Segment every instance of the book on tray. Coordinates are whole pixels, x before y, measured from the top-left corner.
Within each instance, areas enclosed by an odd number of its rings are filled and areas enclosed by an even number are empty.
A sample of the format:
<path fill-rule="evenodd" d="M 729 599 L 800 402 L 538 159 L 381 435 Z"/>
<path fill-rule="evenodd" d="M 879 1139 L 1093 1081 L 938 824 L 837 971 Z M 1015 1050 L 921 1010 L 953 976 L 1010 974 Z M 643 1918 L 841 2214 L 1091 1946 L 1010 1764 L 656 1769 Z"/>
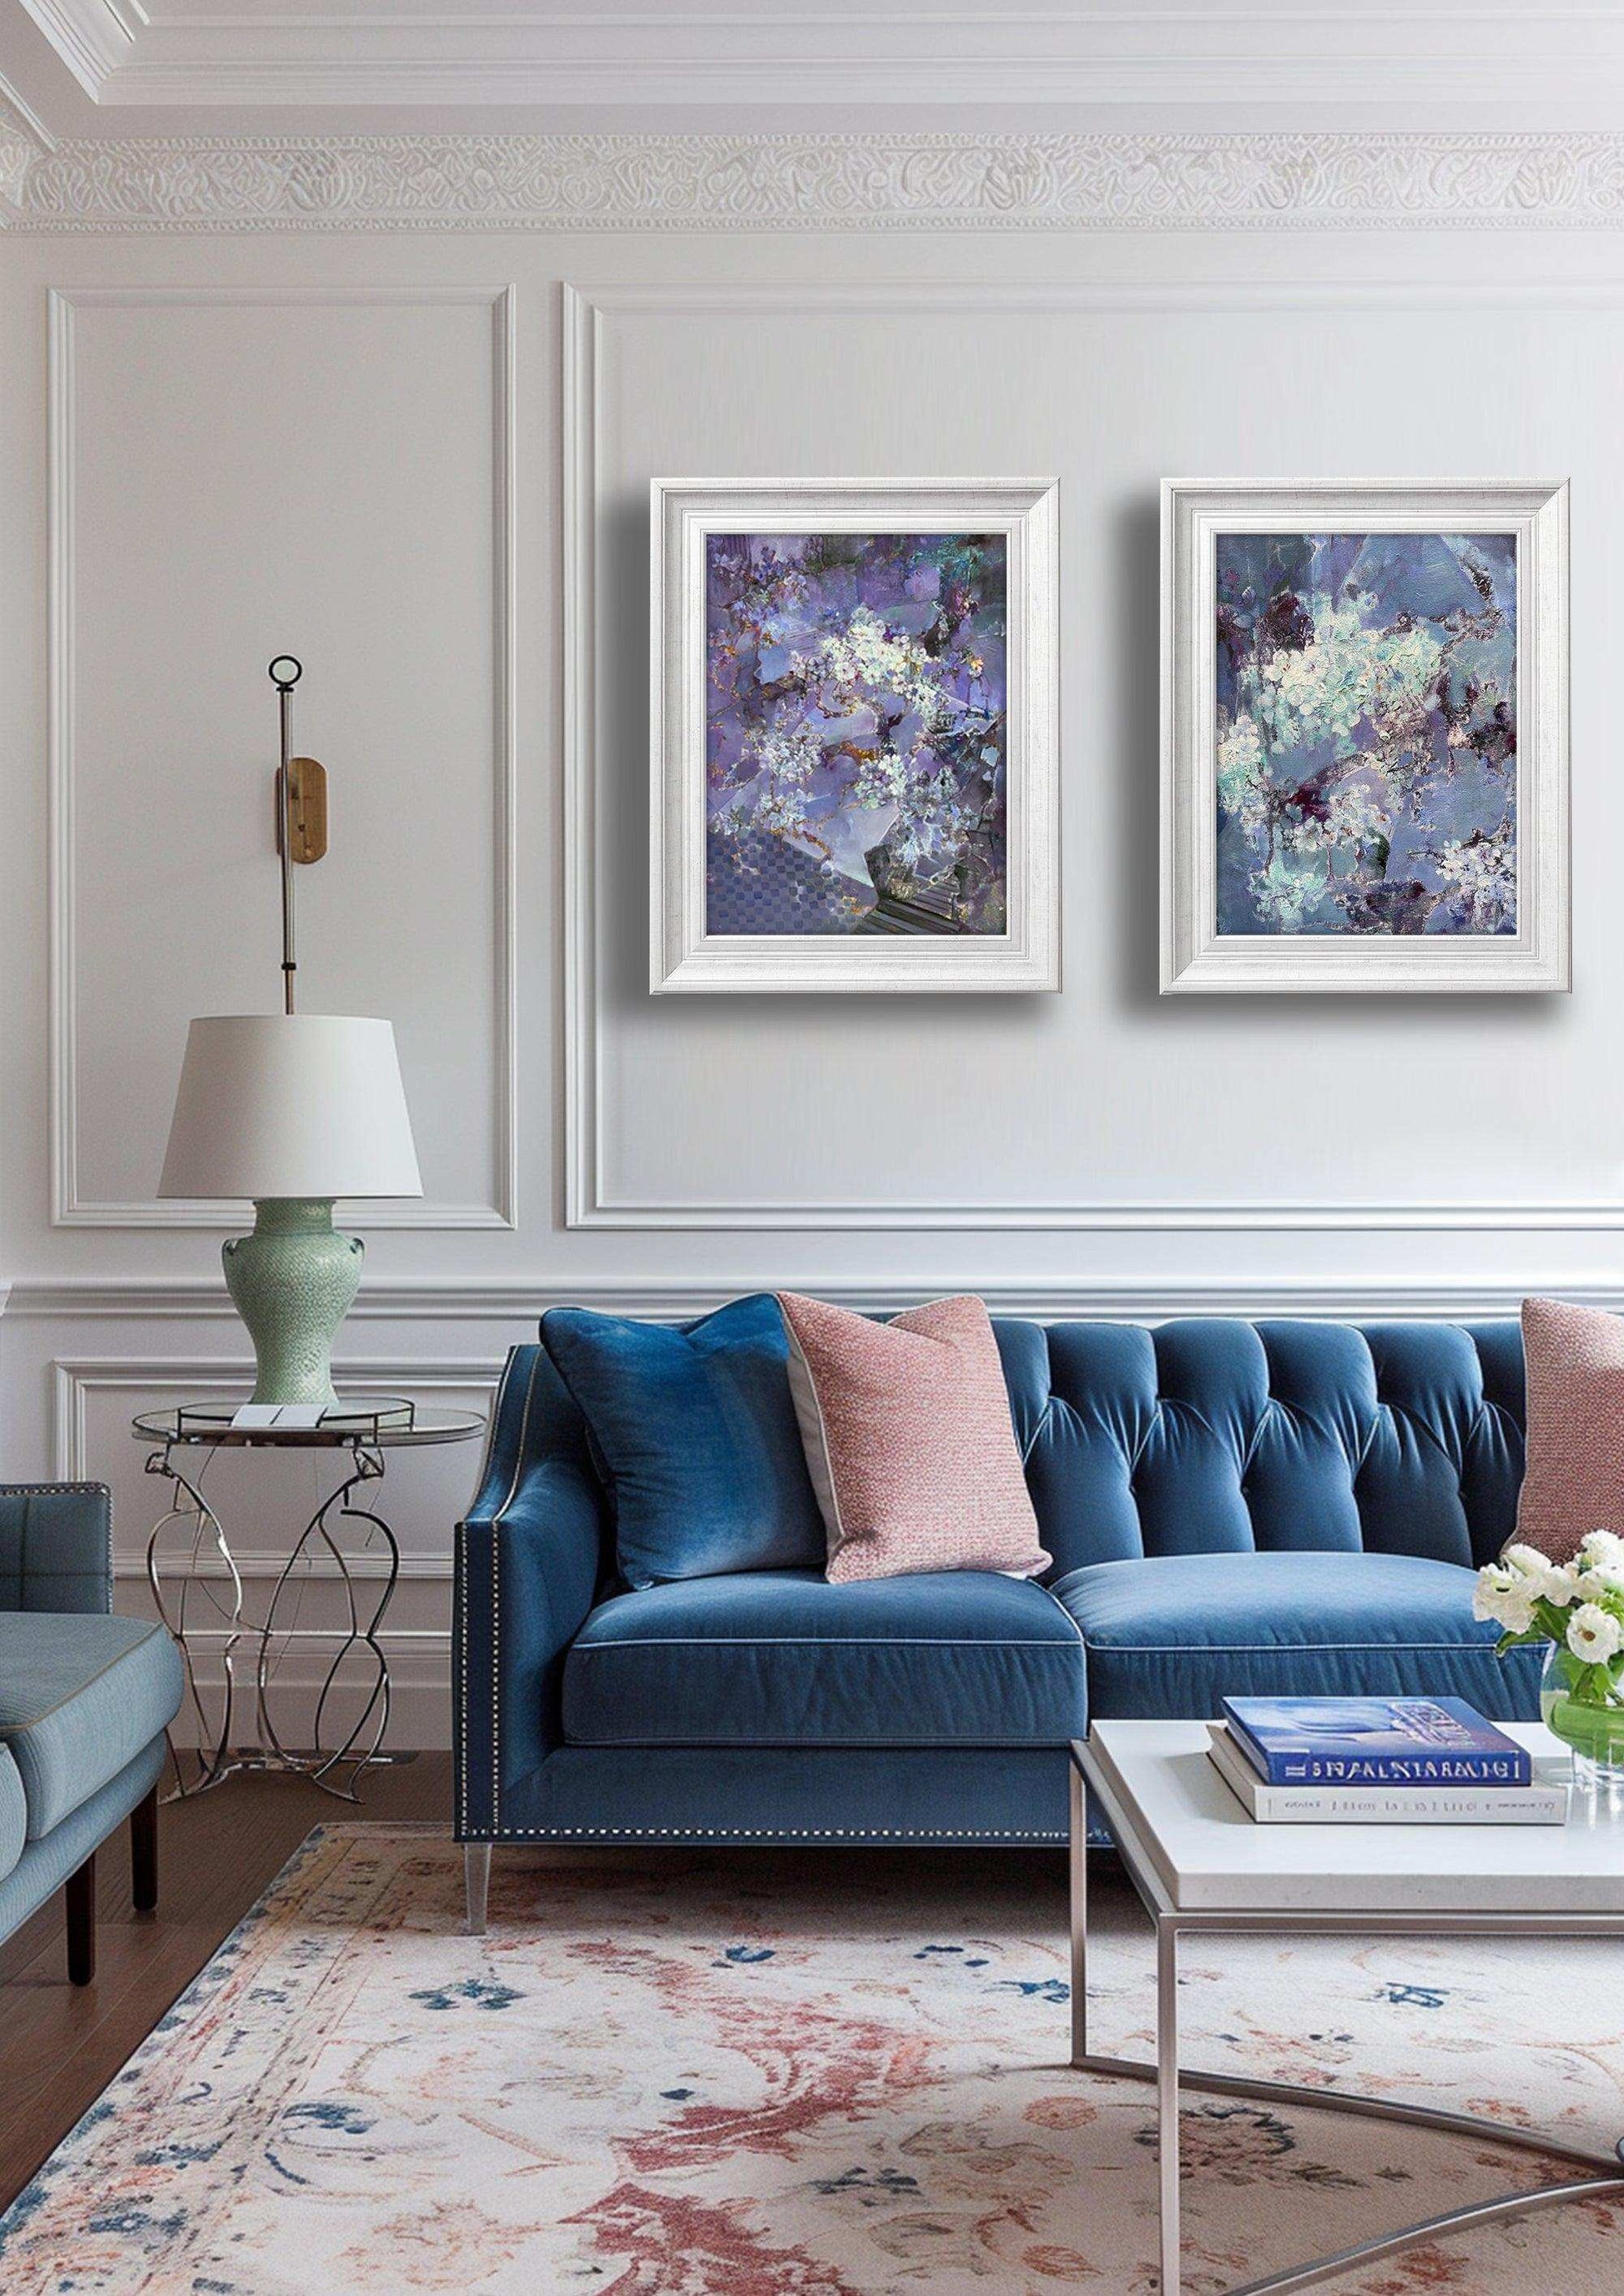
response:
<path fill-rule="evenodd" d="M 1225 1697 L 1220 1703 L 1231 1733 L 1260 1776 L 1272 1786 L 1343 1786 L 1527 1788 L 1532 1775 L 1529 1751 L 1460 1700 L 1448 1697 L 1349 1698 Z"/>
<path fill-rule="evenodd" d="M 1536 1763 L 1530 1785 L 1300 1784 L 1271 1785 L 1260 1773 L 1229 1727 L 1210 1723 L 1209 1757 L 1226 1787 L 1256 1822 L 1272 1824 L 1561 1824 L 1567 1818 L 1569 1764 L 1565 1755 Z"/>

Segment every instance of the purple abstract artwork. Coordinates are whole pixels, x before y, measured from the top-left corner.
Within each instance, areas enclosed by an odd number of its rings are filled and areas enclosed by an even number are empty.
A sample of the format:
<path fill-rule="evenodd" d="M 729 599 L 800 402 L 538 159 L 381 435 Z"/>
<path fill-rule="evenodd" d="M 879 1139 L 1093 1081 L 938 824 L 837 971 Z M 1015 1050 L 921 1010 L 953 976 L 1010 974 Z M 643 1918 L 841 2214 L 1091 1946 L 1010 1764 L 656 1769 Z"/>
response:
<path fill-rule="evenodd" d="M 707 931 L 716 935 L 998 935 L 1006 932 L 1006 546 L 1002 534 L 712 534 L 707 537 Z"/>
<path fill-rule="evenodd" d="M 1244 532 L 1216 537 L 1218 928 L 1220 934 L 1513 935 L 1518 914 L 1517 557 L 1512 534 Z"/>

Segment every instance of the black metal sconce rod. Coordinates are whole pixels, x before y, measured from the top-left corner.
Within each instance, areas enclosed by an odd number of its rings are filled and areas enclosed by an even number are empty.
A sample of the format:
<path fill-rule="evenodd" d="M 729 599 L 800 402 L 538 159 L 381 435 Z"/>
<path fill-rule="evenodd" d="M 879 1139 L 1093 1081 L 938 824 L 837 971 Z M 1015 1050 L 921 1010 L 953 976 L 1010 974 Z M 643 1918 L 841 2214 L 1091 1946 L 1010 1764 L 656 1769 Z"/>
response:
<path fill-rule="evenodd" d="M 267 672 L 277 687 L 279 723 L 279 762 L 275 783 L 276 837 L 281 874 L 283 954 L 281 968 L 283 980 L 284 1012 L 291 1015 L 295 1012 L 295 979 L 298 967 L 295 950 L 295 904 L 291 840 L 289 832 L 289 777 L 291 692 L 302 674 L 302 666 L 295 657 L 285 655 L 273 659 Z"/>

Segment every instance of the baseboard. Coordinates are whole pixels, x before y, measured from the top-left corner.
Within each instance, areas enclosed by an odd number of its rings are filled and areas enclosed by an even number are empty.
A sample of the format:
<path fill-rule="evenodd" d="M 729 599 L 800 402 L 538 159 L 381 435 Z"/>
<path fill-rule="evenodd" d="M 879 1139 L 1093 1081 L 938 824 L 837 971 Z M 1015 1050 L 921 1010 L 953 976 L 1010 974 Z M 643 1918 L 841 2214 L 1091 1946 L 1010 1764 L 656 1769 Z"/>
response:
<path fill-rule="evenodd" d="M 390 1724 L 384 1742 L 387 1751 L 444 1751 L 451 1744 L 451 1707 L 448 1652 L 442 1644 L 436 1659 L 422 1661 L 412 1670 L 419 1678 L 402 1678 L 403 1669 L 393 1660 Z M 277 1733 L 284 1744 L 296 1749 L 308 1745 L 321 1676 L 304 1673 L 301 1679 L 280 1672 L 275 1716 Z M 233 1743 L 239 1747 L 254 1743 L 257 1735 L 250 1693 L 241 1683 L 234 1704 Z M 203 1733 L 189 1703 L 176 1718 L 170 1734 L 173 1743 L 181 1748 L 196 1748 Z M 216 1710 L 210 1701 L 205 1707 L 212 1720 Z M 340 1721 L 340 1734 L 349 1722 Z"/>

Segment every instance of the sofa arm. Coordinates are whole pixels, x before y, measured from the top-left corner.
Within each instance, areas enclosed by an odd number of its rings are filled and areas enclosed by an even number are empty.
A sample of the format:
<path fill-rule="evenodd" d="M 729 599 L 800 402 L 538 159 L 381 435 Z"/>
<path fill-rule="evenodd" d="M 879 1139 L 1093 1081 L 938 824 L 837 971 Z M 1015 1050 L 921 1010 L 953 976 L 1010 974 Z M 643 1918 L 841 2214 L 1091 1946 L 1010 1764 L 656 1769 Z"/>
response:
<path fill-rule="evenodd" d="M 110 1612 L 112 1605 L 111 1520 L 111 1493 L 104 1484 L 87 1482 L 0 1485 L 0 1608 L 23 1611 Z"/>
<path fill-rule="evenodd" d="M 601 1572 L 603 1526 L 600 1494 L 579 1414 L 542 1347 L 513 1349 L 497 1392 L 484 1473 L 470 1516 L 456 1528 L 453 1636 L 453 1716 L 456 1831 L 459 1839 L 487 1839 L 502 1833 L 504 1797 L 537 1767 L 558 1741 L 563 1660 L 595 1601 Z"/>

